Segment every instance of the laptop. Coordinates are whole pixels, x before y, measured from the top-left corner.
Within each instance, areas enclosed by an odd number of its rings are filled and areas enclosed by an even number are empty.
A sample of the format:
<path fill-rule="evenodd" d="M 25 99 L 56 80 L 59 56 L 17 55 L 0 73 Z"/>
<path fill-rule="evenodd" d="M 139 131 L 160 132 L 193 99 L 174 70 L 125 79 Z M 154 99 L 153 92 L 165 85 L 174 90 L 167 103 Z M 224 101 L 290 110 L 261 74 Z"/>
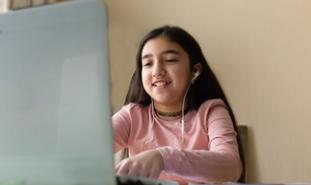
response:
<path fill-rule="evenodd" d="M 112 137 L 109 69 L 107 53 L 107 11 L 101 0 L 73 0 L 60 3 L 8 12 L 0 15 L 0 156 L 0 185 L 104 185 L 127 184 L 178 184 L 170 181 L 163 181 L 139 177 L 120 176 L 116 177 L 114 171 L 114 154 Z"/>
<path fill-rule="evenodd" d="M 113 166 L 113 159 L 111 119 L 111 112 L 109 74 L 107 56 L 107 13 L 102 0 L 75 0 L 60 3 L 8 12 L 0 15 L 0 139 L 0 185 L 7 185 L 96 185 L 112 185 L 116 183 Z"/>

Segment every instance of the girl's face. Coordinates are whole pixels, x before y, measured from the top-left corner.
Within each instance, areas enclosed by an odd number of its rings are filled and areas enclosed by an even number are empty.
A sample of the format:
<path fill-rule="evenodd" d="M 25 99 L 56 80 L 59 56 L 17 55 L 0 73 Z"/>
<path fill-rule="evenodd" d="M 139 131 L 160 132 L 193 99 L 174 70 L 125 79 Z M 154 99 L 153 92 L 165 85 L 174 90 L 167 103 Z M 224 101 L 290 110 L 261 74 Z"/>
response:
<path fill-rule="evenodd" d="M 190 66 L 190 61 L 188 55 L 182 47 L 176 43 L 171 41 L 164 37 L 159 36 L 155 38 L 148 41 L 143 48 L 141 57 L 142 61 L 142 78 L 143 86 L 146 92 L 150 95 L 154 102 L 155 107 L 159 110 L 166 111 L 180 111 L 182 107 L 182 103 L 185 93 L 186 89 L 189 84 L 192 77 Z"/>

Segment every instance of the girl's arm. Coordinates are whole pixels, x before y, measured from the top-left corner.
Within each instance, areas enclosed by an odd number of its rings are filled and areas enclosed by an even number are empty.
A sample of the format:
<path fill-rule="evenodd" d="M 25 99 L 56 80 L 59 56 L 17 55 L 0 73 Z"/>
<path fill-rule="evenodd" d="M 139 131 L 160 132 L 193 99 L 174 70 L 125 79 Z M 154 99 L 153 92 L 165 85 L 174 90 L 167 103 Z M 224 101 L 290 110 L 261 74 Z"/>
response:
<path fill-rule="evenodd" d="M 113 125 L 112 123 L 113 130 L 114 142 L 114 147 L 115 153 L 128 146 L 128 142 L 130 130 L 130 119 L 128 115 L 124 109 L 121 109 L 121 110 L 114 114 L 112 118 Z"/>
<path fill-rule="evenodd" d="M 164 170 L 169 174 L 183 177 L 191 181 L 208 182 L 215 182 L 238 181 L 242 171 L 242 166 L 239 153 L 235 130 L 234 130 L 232 121 L 226 109 L 222 106 L 217 106 L 209 113 L 209 117 L 207 120 L 207 126 L 209 141 L 208 145 L 210 149 L 204 150 L 184 150 L 171 147 L 166 147 L 158 148 L 163 159 L 164 166 Z"/>

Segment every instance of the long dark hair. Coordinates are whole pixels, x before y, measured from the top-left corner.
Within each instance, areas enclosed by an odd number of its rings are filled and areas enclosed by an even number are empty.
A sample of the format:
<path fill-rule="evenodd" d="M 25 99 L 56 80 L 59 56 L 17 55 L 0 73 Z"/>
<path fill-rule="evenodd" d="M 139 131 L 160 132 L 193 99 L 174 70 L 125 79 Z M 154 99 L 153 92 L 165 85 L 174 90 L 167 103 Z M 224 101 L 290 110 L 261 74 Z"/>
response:
<path fill-rule="evenodd" d="M 149 105 L 151 102 L 151 98 L 146 92 L 143 87 L 141 76 L 142 66 L 142 61 L 141 56 L 143 48 L 148 41 L 155 38 L 160 37 L 164 37 L 180 45 L 185 51 L 189 55 L 190 63 L 190 69 L 193 69 L 193 65 L 200 63 L 202 66 L 202 70 L 198 78 L 188 91 L 186 99 L 186 103 L 188 110 L 197 110 L 203 102 L 209 99 L 213 99 L 218 98 L 223 100 L 227 107 L 233 123 L 235 131 L 238 133 L 236 120 L 231 107 L 228 101 L 220 84 L 212 70 L 209 66 L 197 41 L 187 32 L 183 29 L 179 27 L 173 26 L 164 26 L 155 29 L 149 32 L 142 40 L 139 46 L 138 51 L 136 57 L 136 69 L 132 77 L 127 95 L 124 104 L 132 103 L 137 103 L 143 105 Z M 244 158 L 241 146 L 240 138 L 238 134 L 238 140 L 240 156 L 244 167 Z M 243 178 L 244 174 L 242 174 L 241 179 Z"/>

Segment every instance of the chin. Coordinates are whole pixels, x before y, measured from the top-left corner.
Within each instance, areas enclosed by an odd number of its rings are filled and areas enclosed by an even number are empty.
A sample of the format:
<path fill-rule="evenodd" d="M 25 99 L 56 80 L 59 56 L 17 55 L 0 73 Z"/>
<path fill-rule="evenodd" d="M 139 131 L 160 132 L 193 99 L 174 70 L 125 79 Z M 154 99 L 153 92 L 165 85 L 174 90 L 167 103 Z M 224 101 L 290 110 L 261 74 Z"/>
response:
<path fill-rule="evenodd" d="M 173 100 L 172 102 L 172 98 L 155 98 L 154 101 L 155 102 L 162 105 L 175 105 L 176 103 L 175 104 Z"/>

